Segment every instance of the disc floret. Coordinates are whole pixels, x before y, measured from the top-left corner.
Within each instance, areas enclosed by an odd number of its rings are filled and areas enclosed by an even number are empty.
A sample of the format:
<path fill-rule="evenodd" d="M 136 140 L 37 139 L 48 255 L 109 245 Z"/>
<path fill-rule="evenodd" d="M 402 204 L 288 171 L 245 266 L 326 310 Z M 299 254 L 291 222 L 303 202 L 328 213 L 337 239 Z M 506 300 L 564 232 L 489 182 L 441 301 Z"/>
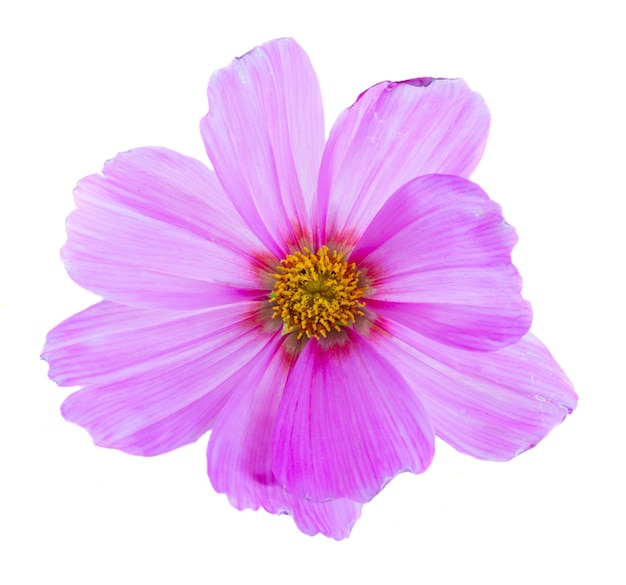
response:
<path fill-rule="evenodd" d="M 360 284 L 359 278 L 361 274 L 356 268 L 356 264 L 344 261 L 342 254 L 336 251 L 330 253 L 327 246 L 322 246 L 316 254 L 306 248 L 288 255 L 279 263 L 275 276 L 276 282 L 269 301 L 273 306 L 272 318 L 280 317 L 284 323 L 286 332 L 297 332 L 298 339 L 303 337 L 320 339 L 326 337 L 332 330 L 341 331 L 342 326 L 352 325 L 357 317 L 364 315 L 362 309 L 366 304 L 360 300 L 368 286 Z"/>

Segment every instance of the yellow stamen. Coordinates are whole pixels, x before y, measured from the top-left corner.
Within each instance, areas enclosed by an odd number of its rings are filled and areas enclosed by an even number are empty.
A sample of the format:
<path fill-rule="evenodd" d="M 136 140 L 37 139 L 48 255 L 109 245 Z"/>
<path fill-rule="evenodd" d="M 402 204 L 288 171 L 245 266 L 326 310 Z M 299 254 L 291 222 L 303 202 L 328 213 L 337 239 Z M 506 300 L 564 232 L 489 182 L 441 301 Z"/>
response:
<path fill-rule="evenodd" d="M 333 330 L 341 331 L 341 326 L 350 325 L 354 322 L 357 316 L 363 316 L 362 308 L 366 305 L 360 301 L 368 285 L 359 285 L 360 272 L 356 271 L 356 265 L 342 260 L 342 254 L 334 251 L 330 255 L 327 247 L 323 246 L 315 255 L 306 248 L 301 252 L 296 252 L 283 259 L 277 269 L 275 286 L 268 301 L 274 305 L 272 318 L 279 317 L 283 320 L 286 332 L 298 331 L 298 339 L 303 337 L 320 339 Z"/>

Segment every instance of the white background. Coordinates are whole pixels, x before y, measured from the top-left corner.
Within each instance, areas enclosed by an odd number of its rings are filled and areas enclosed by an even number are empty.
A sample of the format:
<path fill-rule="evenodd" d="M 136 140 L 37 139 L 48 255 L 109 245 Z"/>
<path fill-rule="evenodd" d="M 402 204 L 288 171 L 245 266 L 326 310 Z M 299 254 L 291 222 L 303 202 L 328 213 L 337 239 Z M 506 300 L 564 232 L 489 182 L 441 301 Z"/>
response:
<path fill-rule="evenodd" d="M 319 2 L 273 1 L 5 2 L 0 10 L 1 107 L 0 388 L 0 582 L 5 583 L 125 584 L 136 583 L 450 583 L 625 583 L 624 378 L 624 179 L 625 144 L 624 29 L 618 1 L 469 2 L 376 0 Z M 521 238 L 513 257 L 525 280 L 524 293 L 534 306 L 534 329 L 575 383 L 580 398 L 579 409 L 537 447 L 508 464 L 478 462 L 438 442 L 435 462 L 424 475 L 399 477 L 368 505 L 348 540 L 340 542 L 301 535 L 289 518 L 230 508 L 224 495 L 214 494 L 205 473 L 205 440 L 166 455 L 146 460 L 94 447 L 85 431 L 64 421 L 57 410 L 70 389 L 58 388 L 46 378 L 47 366 L 38 359 L 48 329 L 96 300 L 68 279 L 57 254 L 64 241 L 64 219 L 73 208 L 72 188 L 80 177 L 100 170 L 105 160 L 134 146 L 163 145 L 206 161 L 197 125 L 206 110 L 205 87 L 211 72 L 258 44 L 279 36 L 294 36 L 306 50 L 319 74 L 328 124 L 364 89 L 379 81 L 423 76 L 462 77 L 486 98 L 493 118 L 487 151 L 474 178 L 501 206 Z"/>

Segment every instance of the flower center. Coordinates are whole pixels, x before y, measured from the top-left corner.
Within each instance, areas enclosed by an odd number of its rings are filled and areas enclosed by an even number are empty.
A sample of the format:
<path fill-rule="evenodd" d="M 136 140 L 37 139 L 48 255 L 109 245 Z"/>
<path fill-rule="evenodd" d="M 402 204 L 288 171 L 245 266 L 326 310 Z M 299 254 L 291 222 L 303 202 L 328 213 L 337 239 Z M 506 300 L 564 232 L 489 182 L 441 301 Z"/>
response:
<path fill-rule="evenodd" d="M 275 286 L 270 296 L 270 303 L 274 304 L 272 318 L 279 316 L 285 324 L 285 332 L 298 331 L 298 339 L 303 337 L 320 339 L 333 330 L 341 331 L 341 326 L 351 325 L 357 316 L 363 316 L 361 309 L 365 304 L 359 300 L 365 292 L 367 285 L 359 285 L 360 272 L 356 271 L 356 264 L 342 261 L 342 254 L 335 251 L 331 253 L 324 245 L 315 255 L 306 248 L 301 252 L 296 252 L 283 259 L 277 269 Z"/>

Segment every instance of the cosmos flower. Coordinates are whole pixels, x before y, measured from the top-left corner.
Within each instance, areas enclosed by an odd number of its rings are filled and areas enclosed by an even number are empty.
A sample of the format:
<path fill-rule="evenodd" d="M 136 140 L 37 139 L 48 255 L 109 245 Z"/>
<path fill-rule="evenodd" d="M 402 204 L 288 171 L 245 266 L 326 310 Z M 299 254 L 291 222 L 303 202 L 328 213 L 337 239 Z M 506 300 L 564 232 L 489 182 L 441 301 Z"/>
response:
<path fill-rule="evenodd" d="M 49 333 L 42 357 L 49 363 L 49 376 L 60 385 L 83 387 L 64 401 L 62 416 L 88 430 L 97 445 L 149 457 L 192 443 L 211 430 L 207 455 L 209 480 L 235 506 L 291 515 L 302 532 L 346 538 L 363 507 L 399 472 L 421 473 L 431 464 L 436 435 L 460 451 L 482 459 L 508 460 L 536 444 L 575 407 L 576 397 L 568 379 L 539 340 L 530 333 L 531 308 L 521 296 L 521 280 L 509 257 L 517 236 L 495 203 L 468 178 L 480 160 L 487 137 L 490 116 L 483 100 L 461 80 L 426 78 L 374 85 L 337 118 L 326 143 L 318 80 L 304 51 L 291 39 L 280 39 L 257 48 L 213 75 L 208 87 L 209 111 L 201 123 L 202 137 L 214 170 L 195 160 L 164 148 L 140 148 L 115 156 L 101 172 L 80 180 L 75 191 L 77 209 L 69 216 L 63 258 L 68 273 L 78 284 L 105 299 L 61 323 Z"/>

